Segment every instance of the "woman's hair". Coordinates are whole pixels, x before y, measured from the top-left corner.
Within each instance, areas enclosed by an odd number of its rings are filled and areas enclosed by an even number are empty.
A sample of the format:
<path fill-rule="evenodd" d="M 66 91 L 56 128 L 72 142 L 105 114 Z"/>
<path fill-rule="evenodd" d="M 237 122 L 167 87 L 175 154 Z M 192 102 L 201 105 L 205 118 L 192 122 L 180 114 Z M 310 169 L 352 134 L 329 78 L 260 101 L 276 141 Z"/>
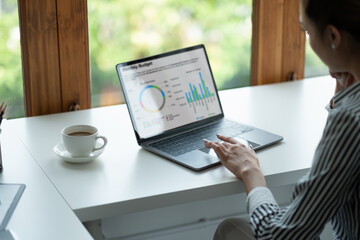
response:
<path fill-rule="evenodd" d="M 305 11 L 308 17 L 315 23 L 321 34 L 327 25 L 331 24 L 338 28 L 339 30 L 343 30 L 347 32 L 360 44 L 360 0 L 303 0 L 304 4 L 306 4 Z"/>

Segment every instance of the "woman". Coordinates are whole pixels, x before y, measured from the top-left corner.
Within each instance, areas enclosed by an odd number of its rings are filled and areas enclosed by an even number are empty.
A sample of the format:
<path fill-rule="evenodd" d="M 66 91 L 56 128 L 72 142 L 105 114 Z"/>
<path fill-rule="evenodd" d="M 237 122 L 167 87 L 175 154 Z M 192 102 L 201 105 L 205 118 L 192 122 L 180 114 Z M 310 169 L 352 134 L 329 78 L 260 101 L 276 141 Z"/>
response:
<path fill-rule="evenodd" d="M 335 239 L 360 239 L 360 70 L 360 0 L 301 0 L 300 23 L 302 27 L 309 35 L 311 45 L 314 51 L 329 68 L 332 76 L 336 78 L 336 87 L 335 94 L 328 107 L 329 114 L 322 138 L 315 153 L 312 166 L 307 175 L 300 179 L 296 185 L 293 194 L 293 200 L 287 208 L 281 210 L 278 206 L 266 184 L 264 176 L 260 169 L 258 160 L 254 151 L 230 137 L 218 136 L 222 143 L 204 140 L 206 146 L 215 150 L 224 166 L 230 170 L 237 178 L 243 181 L 248 196 L 247 203 L 250 216 L 251 231 L 248 223 L 241 219 L 227 219 L 218 228 L 215 234 L 214 239 L 289 239 L 317 239 L 322 231 L 326 223 L 331 220 Z"/>

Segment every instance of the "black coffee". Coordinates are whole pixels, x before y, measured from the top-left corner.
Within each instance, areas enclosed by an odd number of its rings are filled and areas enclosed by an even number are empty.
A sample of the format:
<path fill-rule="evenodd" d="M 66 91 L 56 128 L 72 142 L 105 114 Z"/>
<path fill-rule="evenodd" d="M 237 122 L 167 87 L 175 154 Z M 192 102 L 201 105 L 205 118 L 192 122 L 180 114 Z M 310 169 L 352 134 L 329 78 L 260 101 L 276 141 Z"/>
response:
<path fill-rule="evenodd" d="M 70 136 L 88 136 L 92 135 L 92 133 L 86 132 L 74 132 L 72 133 L 67 134 Z"/>

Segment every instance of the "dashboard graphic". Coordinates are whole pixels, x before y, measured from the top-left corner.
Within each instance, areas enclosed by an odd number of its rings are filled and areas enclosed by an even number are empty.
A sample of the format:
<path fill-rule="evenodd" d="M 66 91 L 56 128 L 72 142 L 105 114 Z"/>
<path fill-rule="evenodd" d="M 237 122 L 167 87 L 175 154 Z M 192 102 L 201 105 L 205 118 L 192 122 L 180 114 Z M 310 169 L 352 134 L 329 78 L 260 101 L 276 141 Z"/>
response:
<path fill-rule="evenodd" d="M 210 70 L 204 50 L 200 48 L 189 51 L 161 57 L 148 60 L 130 65 L 120 66 L 120 72 L 122 81 L 122 85 L 133 121 L 140 138 L 146 138 L 157 135 L 168 130 L 213 116 L 221 114 L 221 110 Z"/>

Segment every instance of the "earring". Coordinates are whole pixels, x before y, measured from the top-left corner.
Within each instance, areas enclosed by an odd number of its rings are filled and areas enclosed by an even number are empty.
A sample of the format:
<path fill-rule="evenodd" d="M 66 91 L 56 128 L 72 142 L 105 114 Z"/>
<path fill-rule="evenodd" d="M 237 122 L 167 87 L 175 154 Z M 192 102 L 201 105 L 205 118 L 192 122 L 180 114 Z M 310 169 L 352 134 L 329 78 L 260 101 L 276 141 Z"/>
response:
<path fill-rule="evenodd" d="M 332 49 L 335 49 L 336 47 L 337 46 L 333 43 L 331 46 Z"/>

